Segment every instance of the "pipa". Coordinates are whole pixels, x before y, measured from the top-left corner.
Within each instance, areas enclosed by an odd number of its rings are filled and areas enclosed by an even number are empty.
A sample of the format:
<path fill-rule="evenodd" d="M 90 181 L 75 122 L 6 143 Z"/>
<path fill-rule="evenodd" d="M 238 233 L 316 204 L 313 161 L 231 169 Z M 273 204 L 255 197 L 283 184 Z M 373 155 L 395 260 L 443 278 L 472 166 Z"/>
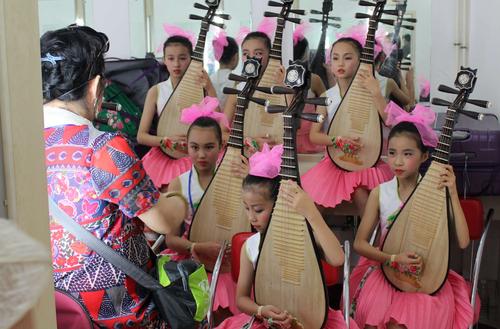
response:
<path fill-rule="evenodd" d="M 246 82 L 242 92 L 235 89 L 225 88 L 224 93 L 238 94 L 236 110 L 233 121 L 231 131 L 226 150 L 220 162 L 212 179 L 204 193 L 194 214 L 189 234 L 189 240 L 195 242 L 218 241 L 231 241 L 233 235 L 240 232 L 251 231 L 250 223 L 246 218 L 242 201 L 242 178 L 235 176 L 231 171 L 232 162 L 239 159 L 243 152 L 243 138 L 244 116 L 250 100 L 259 101 L 265 105 L 265 100 L 256 99 L 252 97 L 257 82 L 261 67 L 260 60 L 250 58 L 244 64 L 242 77 L 230 75 L 231 80 Z"/>
<path fill-rule="evenodd" d="M 286 206 L 280 191 L 275 203 L 268 227 L 264 234 L 255 272 L 255 300 L 260 305 L 273 305 L 289 312 L 305 329 L 321 329 L 326 319 L 328 306 L 327 295 L 315 242 L 311 229 L 305 218 Z M 283 112 L 284 135 L 283 140 L 284 148 L 280 173 L 281 178 L 293 180 L 300 183 L 295 140 L 297 125 L 299 118 L 318 122 L 322 122 L 322 116 L 310 113 L 301 113 L 306 102 L 325 106 L 325 98 L 307 100 L 306 97 L 310 82 L 310 74 L 303 63 L 294 62 L 288 67 L 285 84 L 289 88 L 277 87 L 272 88 L 274 93 L 295 93 L 289 108 L 281 106 L 268 106 L 267 110 L 274 113 Z"/>
<path fill-rule="evenodd" d="M 465 103 L 469 103 L 486 107 L 488 102 L 468 99 L 476 83 L 476 71 L 468 68 L 461 68 L 454 83 L 458 90 L 440 85 L 439 90 L 457 94 L 456 100 L 452 103 L 434 98 L 433 103 L 440 105 L 449 105 L 437 147 L 433 152 L 430 166 L 422 179 L 397 215 L 382 244 L 382 250 L 389 254 L 397 254 L 408 251 L 414 252 L 423 258 L 423 269 L 419 275 L 403 273 L 385 265 L 382 266 L 383 273 L 392 285 L 401 291 L 434 294 L 439 290 L 447 278 L 448 272 L 449 244 L 449 210 L 451 205 L 448 196 L 448 189 L 437 189 L 440 179 L 440 168 L 438 163 L 448 164 L 452 140 L 453 128 L 459 113 L 471 116 L 475 118 L 481 118 L 479 114 L 464 110 Z"/>
<path fill-rule="evenodd" d="M 199 76 L 203 69 L 203 60 L 206 37 L 210 25 L 214 25 L 223 28 L 224 24 L 214 22 L 214 18 L 230 19 L 229 15 L 216 13 L 219 6 L 219 0 L 205 0 L 207 6 L 197 3 L 193 4 L 196 9 L 208 10 L 204 17 L 196 15 L 190 15 L 189 19 L 201 20 L 201 27 L 197 43 L 194 49 L 189 66 L 171 95 L 160 115 L 157 127 L 157 136 L 173 136 L 186 135 L 188 127 L 189 126 L 180 122 L 181 111 L 184 109 L 201 102 L 205 95 L 204 90 L 199 81 Z M 179 158 L 187 156 L 187 153 L 168 149 L 167 154 L 173 158 Z"/>
<path fill-rule="evenodd" d="M 329 126 L 328 133 L 329 137 L 340 136 L 352 138 L 359 137 L 363 147 L 355 153 L 344 153 L 341 149 L 337 149 L 332 146 L 327 148 L 327 152 L 332 161 L 340 168 L 347 171 L 357 171 L 374 166 L 379 160 L 382 148 L 382 133 L 380 117 L 378 113 L 377 108 L 369 91 L 362 86 L 360 82 L 360 73 L 363 71 L 373 74 L 375 35 L 379 21 L 385 23 L 390 23 L 391 21 L 381 19 L 386 0 L 379 0 L 375 3 L 361 1 L 359 5 L 368 6 L 374 6 L 373 15 L 361 14 L 356 14 L 356 18 L 369 18 L 369 27 L 365 45 L 362 53 L 359 67 L 334 116 Z"/>
<path fill-rule="evenodd" d="M 281 7 L 280 13 L 268 12 L 263 13 L 265 17 L 277 17 L 277 27 L 268 63 L 259 81 L 258 86 L 263 87 L 269 87 L 276 84 L 276 78 L 279 74 L 282 61 L 282 41 L 285 24 L 287 20 L 297 24 L 300 24 L 300 19 L 289 17 L 291 13 L 303 15 L 305 11 L 291 8 L 294 0 L 281 0 L 283 2 L 269 1 L 268 5 L 274 7 Z M 282 143 L 283 130 L 282 121 L 280 115 L 266 113 L 264 106 L 254 103 L 250 103 L 245 116 L 244 137 L 249 137 L 253 138 L 267 136 L 275 139 L 277 143 Z M 286 105 L 286 100 L 285 95 L 267 95 L 257 91 L 254 96 L 258 98 L 266 98 L 272 105 Z"/>

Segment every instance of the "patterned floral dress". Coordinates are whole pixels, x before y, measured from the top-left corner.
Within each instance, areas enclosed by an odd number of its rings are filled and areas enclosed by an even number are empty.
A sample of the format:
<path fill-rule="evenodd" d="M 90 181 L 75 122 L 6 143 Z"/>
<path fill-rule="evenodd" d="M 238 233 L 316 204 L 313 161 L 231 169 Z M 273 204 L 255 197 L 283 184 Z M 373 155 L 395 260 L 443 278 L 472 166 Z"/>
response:
<path fill-rule="evenodd" d="M 45 127 L 44 132 L 48 195 L 57 203 L 60 208 L 86 229 L 132 262 L 146 270 L 152 269 L 153 265 L 150 259 L 149 250 L 142 232 L 143 224 L 137 217 L 151 208 L 158 201 L 159 193 L 143 169 L 140 161 L 124 138 L 116 134 L 96 130 L 90 121 L 64 109 L 44 107 Z M 160 328 L 165 325 L 159 319 L 147 291 L 139 287 L 135 282 L 76 239 L 57 223 L 55 218 L 51 218 L 50 227 L 53 265 L 54 286 L 70 293 L 83 304 L 94 321 L 102 328 Z"/>

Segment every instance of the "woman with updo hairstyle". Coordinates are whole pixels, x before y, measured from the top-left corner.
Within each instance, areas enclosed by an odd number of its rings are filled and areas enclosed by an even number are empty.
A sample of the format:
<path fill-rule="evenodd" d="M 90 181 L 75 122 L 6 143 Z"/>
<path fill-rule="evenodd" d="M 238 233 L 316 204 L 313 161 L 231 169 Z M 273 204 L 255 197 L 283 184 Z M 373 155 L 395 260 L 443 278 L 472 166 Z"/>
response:
<path fill-rule="evenodd" d="M 44 106 L 44 132 L 48 196 L 72 219 L 127 259 L 146 270 L 152 270 L 154 265 L 149 256 L 148 246 L 143 234 L 144 223 L 158 232 L 165 234 L 176 233 L 172 229 L 186 216 L 187 206 L 183 198 L 177 196 L 162 198 L 143 169 L 141 163 L 126 140 L 118 134 L 98 131 L 93 125 L 94 116 L 102 103 L 104 56 L 110 45 L 106 35 L 84 26 L 70 26 L 63 29 L 47 32 L 41 38 L 41 60 Z M 134 281 L 78 240 L 58 223 L 58 218 L 51 216 L 50 226 L 54 285 L 75 297 L 85 308 L 97 328 L 161 328 L 166 326 L 160 319 L 147 291 L 140 289 Z"/>

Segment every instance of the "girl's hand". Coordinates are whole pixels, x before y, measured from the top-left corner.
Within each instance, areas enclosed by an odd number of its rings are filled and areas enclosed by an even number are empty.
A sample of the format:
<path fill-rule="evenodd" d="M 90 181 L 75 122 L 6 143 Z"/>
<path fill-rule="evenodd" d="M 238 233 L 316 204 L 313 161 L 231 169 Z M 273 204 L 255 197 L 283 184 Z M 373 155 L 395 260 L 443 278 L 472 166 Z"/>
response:
<path fill-rule="evenodd" d="M 400 254 L 396 255 L 395 260 L 398 263 L 404 265 L 415 265 L 419 267 L 423 266 L 423 261 L 422 257 L 413 252 L 405 252 Z"/>
<path fill-rule="evenodd" d="M 203 69 L 200 73 L 198 77 L 199 78 L 199 82 L 200 84 L 209 96 L 216 97 L 216 92 L 214 87 L 209 77 L 207 72 Z"/>
<path fill-rule="evenodd" d="M 236 175 L 237 177 L 244 178 L 248 175 L 249 169 L 249 164 L 248 160 L 245 156 L 241 155 L 239 159 L 234 159 L 234 160 L 231 164 L 231 170 L 232 174 Z"/>
<path fill-rule="evenodd" d="M 216 261 L 221 248 L 221 244 L 214 242 L 198 242 L 193 245 L 192 250 L 192 256 L 196 259 L 201 263 L 207 266 L 207 268 L 212 269 Z"/>
<path fill-rule="evenodd" d="M 441 180 L 438 185 L 438 189 L 441 189 L 445 187 L 445 186 L 448 187 L 449 191 L 452 196 L 457 196 L 458 194 L 456 187 L 456 178 L 454 173 L 453 168 L 451 165 L 443 164 L 438 164 L 442 167 L 441 168 L 440 174 Z"/>
<path fill-rule="evenodd" d="M 262 321 L 266 323 L 269 327 L 272 325 L 280 328 L 287 329 L 291 328 L 291 326 L 293 319 L 289 313 L 285 311 L 283 311 L 276 307 L 272 305 L 267 305 L 263 307 L 261 312 L 262 316 Z"/>
<path fill-rule="evenodd" d="M 308 194 L 303 191 L 298 185 L 297 183 L 291 180 L 286 180 L 281 182 L 280 188 L 285 202 L 287 206 L 292 207 L 295 211 L 308 219 L 312 218 L 314 213 L 317 209 L 313 201 Z"/>
<path fill-rule="evenodd" d="M 281 65 L 277 74 L 275 78 L 275 83 L 280 86 L 283 86 L 284 84 L 284 83 L 286 72 L 285 66 Z"/>
<path fill-rule="evenodd" d="M 380 93 L 381 93 L 380 88 L 380 82 L 375 78 L 371 72 L 364 70 L 360 70 L 359 75 L 361 86 L 368 90 L 372 95 L 376 95 Z"/>

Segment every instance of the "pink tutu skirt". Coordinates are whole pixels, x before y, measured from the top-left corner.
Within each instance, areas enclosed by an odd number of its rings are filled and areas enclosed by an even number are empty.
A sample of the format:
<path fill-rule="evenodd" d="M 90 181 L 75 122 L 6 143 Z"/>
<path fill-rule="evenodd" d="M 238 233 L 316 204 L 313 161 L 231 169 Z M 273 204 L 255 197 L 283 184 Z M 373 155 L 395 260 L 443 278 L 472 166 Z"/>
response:
<path fill-rule="evenodd" d="M 236 284 L 233 280 L 230 271 L 225 273 L 220 273 L 218 280 L 213 308 L 214 312 L 220 308 L 224 308 L 228 309 L 231 313 L 236 315 L 241 313 L 236 305 Z M 212 276 L 210 272 L 208 275 L 210 283 Z"/>
<path fill-rule="evenodd" d="M 354 172 L 350 172 L 339 169 L 331 160 L 325 152 L 325 157 L 316 165 L 304 174 L 301 178 L 302 187 L 311 197 L 317 204 L 329 208 L 333 208 L 343 201 L 351 201 L 353 192 L 358 188 L 364 188 L 371 190 L 381 184 L 393 178 L 393 174 L 388 164 L 381 160 L 373 167 Z"/>
<path fill-rule="evenodd" d="M 251 317 L 246 314 L 242 313 L 231 317 L 222 322 L 216 329 L 239 329 L 250 320 Z M 323 329 L 343 329 L 347 327 L 341 312 L 329 309 L 328 316 L 327 320 Z M 269 327 L 261 321 L 255 320 L 251 328 L 252 329 L 265 329 Z M 350 329 L 359 329 L 359 328 L 354 321 L 350 318 Z"/>
<path fill-rule="evenodd" d="M 189 170 L 192 165 L 190 158 L 186 157 L 178 159 L 174 159 L 165 154 L 159 147 L 153 147 L 142 159 L 142 163 L 145 170 L 157 188 L 161 188 L 162 186 L 167 185 L 174 179 Z"/>
<path fill-rule="evenodd" d="M 297 148 L 297 153 L 307 153 L 305 154 L 314 153 L 319 153 L 324 150 L 324 146 L 318 145 L 311 142 L 309 138 L 309 133 L 313 122 L 305 120 L 301 120 L 300 125 L 300 129 L 297 130 L 296 142 Z M 310 104 L 306 104 L 303 113 L 316 113 L 316 109 L 315 105 Z"/>
<path fill-rule="evenodd" d="M 362 257 L 352 273 L 350 279 L 350 288 L 351 298 L 355 298 L 354 319 L 361 329 L 366 325 L 375 326 L 379 329 L 385 329 L 390 322 L 405 326 L 408 329 L 467 329 L 473 322 L 475 317 L 470 302 L 470 296 L 471 290 L 467 282 L 455 272 L 450 270 L 448 277 L 440 291 L 434 296 L 421 293 L 406 293 L 396 290 L 385 278 L 378 264 Z M 478 301 L 475 312 L 479 314 L 480 306 Z M 369 274 L 365 275 L 369 269 Z M 359 286 L 362 281 L 362 287 Z"/>

